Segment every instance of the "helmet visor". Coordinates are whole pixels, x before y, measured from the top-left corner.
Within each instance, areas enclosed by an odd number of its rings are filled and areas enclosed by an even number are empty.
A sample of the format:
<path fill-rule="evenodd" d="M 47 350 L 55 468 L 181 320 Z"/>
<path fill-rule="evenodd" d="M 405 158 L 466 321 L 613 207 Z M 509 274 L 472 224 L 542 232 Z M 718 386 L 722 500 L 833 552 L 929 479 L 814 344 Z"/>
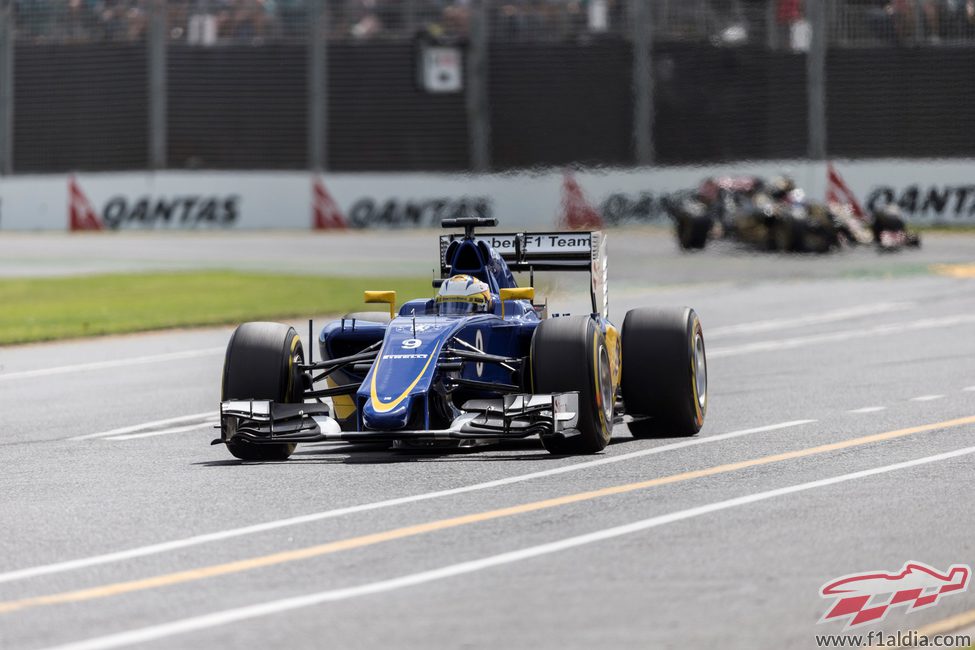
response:
<path fill-rule="evenodd" d="M 439 314 L 448 316 L 461 315 L 466 315 L 474 312 L 476 306 L 474 302 L 466 301 L 440 301 L 437 306 Z"/>

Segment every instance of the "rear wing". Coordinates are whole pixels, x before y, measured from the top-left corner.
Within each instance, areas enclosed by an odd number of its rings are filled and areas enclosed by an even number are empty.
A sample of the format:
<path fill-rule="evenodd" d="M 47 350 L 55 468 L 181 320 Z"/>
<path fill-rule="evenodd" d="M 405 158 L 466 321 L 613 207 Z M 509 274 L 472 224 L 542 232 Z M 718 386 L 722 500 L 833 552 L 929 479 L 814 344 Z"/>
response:
<path fill-rule="evenodd" d="M 476 239 L 484 242 L 500 255 L 512 272 L 561 271 L 588 271 L 590 275 L 590 284 L 593 312 L 602 314 L 604 318 L 608 318 L 608 299 L 606 235 L 600 231 L 586 232 L 492 233 L 478 233 Z M 448 234 L 440 236 L 441 277 L 446 277 L 450 272 L 446 257 L 448 246 L 454 241 L 462 241 L 466 236 L 462 234 Z"/>

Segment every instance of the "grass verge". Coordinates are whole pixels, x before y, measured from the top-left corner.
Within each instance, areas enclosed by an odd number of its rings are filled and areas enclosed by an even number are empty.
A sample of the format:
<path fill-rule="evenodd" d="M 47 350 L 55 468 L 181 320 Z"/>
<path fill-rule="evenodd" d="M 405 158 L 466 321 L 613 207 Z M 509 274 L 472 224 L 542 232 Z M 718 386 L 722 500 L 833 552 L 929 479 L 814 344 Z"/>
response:
<path fill-rule="evenodd" d="M 0 345 L 181 327 L 226 324 L 251 320 L 276 319 L 362 310 L 385 310 L 385 305 L 363 305 L 363 289 L 397 290 L 399 302 L 433 294 L 429 278 L 334 277 L 206 271 L 139 274 L 114 274 L 59 278 L 0 280 Z"/>

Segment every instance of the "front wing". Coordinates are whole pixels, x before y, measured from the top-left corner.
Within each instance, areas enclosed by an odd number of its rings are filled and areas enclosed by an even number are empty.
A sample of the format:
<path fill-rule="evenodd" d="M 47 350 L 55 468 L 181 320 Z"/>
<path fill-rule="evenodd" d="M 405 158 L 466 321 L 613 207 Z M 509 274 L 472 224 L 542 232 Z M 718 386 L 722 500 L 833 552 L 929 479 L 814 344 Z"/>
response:
<path fill-rule="evenodd" d="M 414 440 L 480 440 L 525 438 L 533 435 L 570 437 L 578 434 L 579 392 L 551 394 L 509 394 L 496 399 L 471 400 L 462 405 L 463 414 L 456 418 L 447 429 L 422 431 L 390 430 L 342 431 L 337 421 L 331 418 L 328 405 L 319 403 L 280 403 L 263 400 L 234 400 L 222 402 L 220 407 L 221 437 L 211 444 L 225 443 L 231 440 L 241 440 L 257 444 L 303 443 L 333 441 L 358 442 Z"/>

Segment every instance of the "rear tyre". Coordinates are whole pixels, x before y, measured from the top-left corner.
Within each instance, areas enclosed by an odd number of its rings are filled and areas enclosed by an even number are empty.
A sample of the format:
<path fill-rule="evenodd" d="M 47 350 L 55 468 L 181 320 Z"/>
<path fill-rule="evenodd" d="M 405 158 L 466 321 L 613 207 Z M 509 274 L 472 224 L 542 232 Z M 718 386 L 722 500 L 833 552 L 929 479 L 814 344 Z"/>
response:
<path fill-rule="evenodd" d="M 639 308 L 628 312 L 622 325 L 622 397 L 627 413 L 637 418 L 627 425 L 635 438 L 696 435 L 703 424 L 707 408 L 707 369 L 703 333 L 700 321 L 692 308 Z"/>
<path fill-rule="evenodd" d="M 770 248 L 775 251 L 784 252 L 800 252 L 802 245 L 802 236 L 801 225 L 795 220 L 790 217 L 784 217 L 774 222 L 771 227 L 771 235 Z"/>
<path fill-rule="evenodd" d="M 553 454 L 592 454 L 603 450 L 611 439 L 615 397 L 609 358 L 609 352 L 603 333 L 590 316 L 566 316 L 543 321 L 533 335 L 531 353 L 532 384 L 534 393 L 579 392 L 578 434 L 565 438 L 558 436 L 542 438 L 543 447 Z"/>
<path fill-rule="evenodd" d="M 239 326 L 232 336 L 226 352 L 222 389 L 222 400 L 242 399 L 269 400 L 281 403 L 296 403 L 302 401 L 304 382 L 297 365 L 303 362 L 303 349 L 298 335 L 294 328 L 279 323 L 251 322 Z M 257 444 L 232 438 L 227 443 L 228 450 L 238 459 L 250 461 L 275 461 L 286 460 L 296 448 L 294 443 Z"/>
<path fill-rule="evenodd" d="M 801 251 L 824 254 L 840 246 L 840 231 L 833 217 L 824 206 L 814 205 L 810 209 L 808 218 L 802 224 Z"/>
<path fill-rule="evenodd" d="M 807 228 L 800 247 L 801 251 L 819 254 L 824 254 L 830 252 L 833 248 L 838 246 L 838 238 L 836 232 L 830 230 L 825 227 L 813 226 Z"/>

